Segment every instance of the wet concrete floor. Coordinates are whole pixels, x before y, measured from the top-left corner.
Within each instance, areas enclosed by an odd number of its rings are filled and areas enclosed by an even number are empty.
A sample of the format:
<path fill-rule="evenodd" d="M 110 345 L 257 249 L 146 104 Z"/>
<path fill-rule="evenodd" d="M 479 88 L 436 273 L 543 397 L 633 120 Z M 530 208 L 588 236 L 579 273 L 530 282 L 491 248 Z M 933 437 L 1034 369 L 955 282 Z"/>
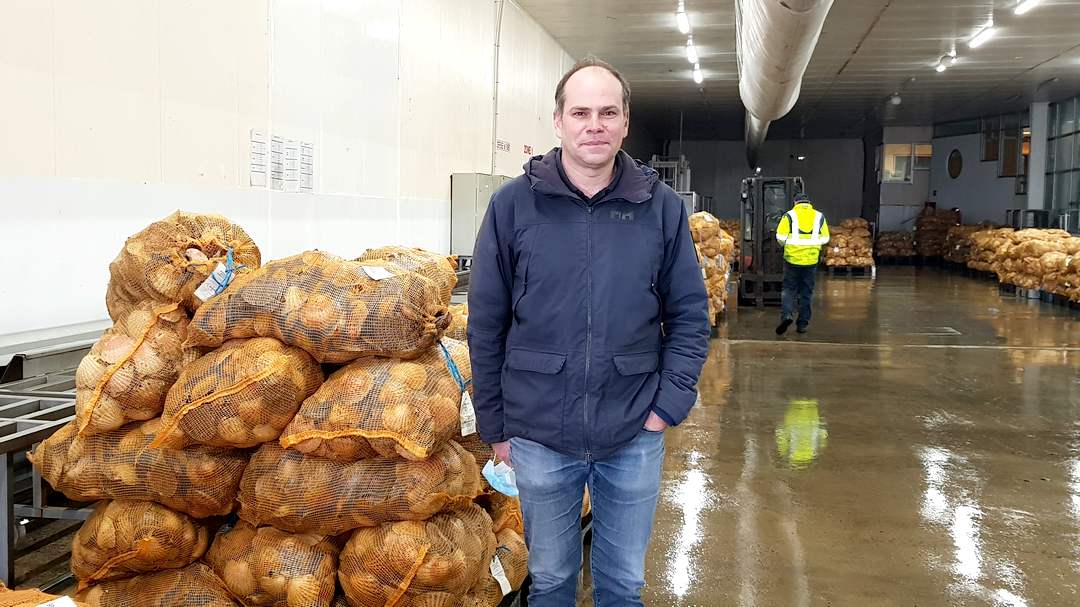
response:
<path fill-rule="evenodd" d="M 931 268 L 880 268 L 877 280 L 820 276 L 810 334 L 775 337 L 778 309 L 740 309 L 730 317 L 715 341 L 700 385 L 702 401 L 688 420 L 668 435 L 665 476 L 648 562 L 646 605 L 802 606 L 1080 605 L 1080 313 L 1000 294 L 996 284 Z"/>

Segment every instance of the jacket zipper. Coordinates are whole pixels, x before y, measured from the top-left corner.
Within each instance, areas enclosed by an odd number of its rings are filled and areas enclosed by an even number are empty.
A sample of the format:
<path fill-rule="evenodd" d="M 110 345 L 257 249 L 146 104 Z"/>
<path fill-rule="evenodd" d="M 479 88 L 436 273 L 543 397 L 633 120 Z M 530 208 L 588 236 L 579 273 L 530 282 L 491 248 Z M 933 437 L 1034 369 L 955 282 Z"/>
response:
<path fill-rule="evenodd" d="M 589 436 L 589 374 L 591 361 L 592 331 L 592 294 L 591 235 L 593 216 L 593 206 L 586 204 L 587 217 L 586 234 L 586 247 L 587 299 L 587 331 L 585 373 L 585 389 L 583 406 L 585 457 L 586 461 L 591 460 Z"/>

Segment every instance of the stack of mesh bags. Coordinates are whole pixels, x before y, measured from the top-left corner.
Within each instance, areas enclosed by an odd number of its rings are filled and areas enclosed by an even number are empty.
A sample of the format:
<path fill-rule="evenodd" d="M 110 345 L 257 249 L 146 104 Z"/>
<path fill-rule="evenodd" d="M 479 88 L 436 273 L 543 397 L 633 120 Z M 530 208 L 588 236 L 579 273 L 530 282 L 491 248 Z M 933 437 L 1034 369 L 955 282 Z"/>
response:
<path fill-rule="evenodd" d="M 874 255 L 879 258 L 885 257 L 892 258 L 914 257 L 916 254 L 914 244 L 914 234 L 910 232 L 892 231 L 880 233 L 875 243 L 875 248 Z"/>
<path fill-rule="evenodd" d="M 929 257 L 942 257 L 946 251 L 945 242 L 949 229 L 956 224 L 956 215 L 953 211 L 928 208 L 916 219 L 916 251 L 920 256 Z"/>
<path fill-rule="evenodd" d="M 988 226 L 978 225 L 963 225 L 949 227 L 944 246 L 945 250 L 944 255 L 945 260 L 954 263 L 966 265 L 970 260 L 973 253 L 974 243 L 973 237 L 976 233 L 990 229 Z"/>
<path fill-rule="evenodd" d="M 79 581 L 80 601 L 88 605 L 178 605 L 178 596 L 189 596 L 205 605 L 236 605 L 215 575 L 198 561 L 206 551 L 215 521 L 233 511 L 238 487 L 248 459 L 244 451 L 230 446 L 192 444 L 178 450 L 151 447 L 162 426 L 161 415 L 184 372 L 207 354 L 207 349 L 185 343 L 192 316 L 233 278 L 260 266 L 258 247 L 239 226 L 220 216 L 178 212 L 152 224 L 127 240 L 111 266 L 106 302 L 115 324 L 95 343 L 76 371 L 76 418 L 36 447 L 30 459 L 53 488 L 76 502 L 99 502 L 73 540 L 71 567 Z"/>
<path fill-rule="evenodd" d="M 1011 244 L 1010 236 L 1015 230 L 1011 228 L 998 228 L 974 232 L 970 237 L 972 245 L 971 250 L 967 264 L 970 269 L 986 272 L 994 272 L 994 264 L 999 256 L 999 250 Z"/>
<path fill-rule="evenodd" d="M 730 235 L 734 241 L 734 248 L 732 258 L 728 260 L 731 261 L 738 258 L 740 252 L 742 236 L 741 223 L 740 219 L 719 219 L 720 226 L 721 230 Z"/>
<path fill-rule="evenodd" d="M 846 267 L 857 268 L 870 267 L 874 266 L 872 241 L 868 222 L 861 218 L 844 219 L 838 226 L 829 226 L 830 236 L 830 241 L 824 248 L 825 264 L 830 267 Z"/>
<path fill-rule="evenodd" d="M 1051 274 L 1050 285 L 1047 290 L 1070 297 L 1073 283 L 1070 279 L 1074 273 L 1070 257 L 1080 252 L 1080 239 L 1074 238 L 1067 232 L 1060 230 L 1038 229 L 1025 229 L 1011 233 L 1007 244 L 999 249 L 1000 257 L 994 265 L 999 280 L 1005 284 L 1010 284 L 1025 289 L 1044 289 L 1046 275 Z"/>
<path fill-rule="evenodd" d="M 1040 257 L 1039 262 L 1042 273 L 1042 289 L 1057 295 L 1066 297 L 1075 302 L 1080 302 L 1080 238 L 1072 237 L 1055 241 L 1052 248 Z"/>
<path fill-rule="evenodd" d="M 702 211 L 692 214 L 689 219 L 691 231 L 709 298 L 709 315 L 711 322 L 716 323 L 717 315 L 726 310 L 727 300 L 727 285 L 730 275 L 730 266 L 735 254 L 735 240 L 729 233 L 722 229 L 719 221 L 710 213 Z"/>

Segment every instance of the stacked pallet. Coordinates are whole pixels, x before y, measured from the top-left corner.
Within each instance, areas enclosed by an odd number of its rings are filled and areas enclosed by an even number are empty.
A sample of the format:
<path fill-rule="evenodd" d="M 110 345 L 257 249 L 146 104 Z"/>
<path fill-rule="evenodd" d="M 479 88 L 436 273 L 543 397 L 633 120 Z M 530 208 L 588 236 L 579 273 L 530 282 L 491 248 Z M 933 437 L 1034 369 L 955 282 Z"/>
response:
<path fill-rule="evenodd" d="M 972 234 L 972 254 L 967 266 L 977 270 L 994 272 L 1001 283 L 1023 289 L 1040 290 L 1080 302 L 1080 239 L 1062 230 L 1036 229 L 1015 230 L 1011 228 L 979 230 Z"/>
<path fill-rule="evenodd" d="M 720 227 L 720 222 L 710 213 L 702 211 L 691 215 L 689 219 L 691 231 L 709 298 L 709 317 L 715 325 L 718 314 L 726 311 L 728 294 L 727 287 L 730 276 L 730 266 L 735 254 L 735 239 Z"/>
<path fill-rule="evenodd" d="M 316 250 L 262 265 L 257 248 L 242 230 L 224 218 L 177 213 L 130 238 L 111 268 L 108 302 L 116 322 L 84 359 L 77 373 L 76 419 L 36 447 L 31 460 L 51 486 L 76 502 L 100 501 L 72 544 L 72 571 L 79 580 L 79 600 L 90 607 L 259 606 L 305 607 L 458 604 L 496 606 L 507 588 L 521 585 L 527 556 L 519 525 L 506 524 L 517 502 L 502 500 L 498 511 L 478 500 L 485 488 L 478 468 L 491 449 L 476 438 L 469 404 L 471 369 L 466 344 L 442 336 L 451 320 L 447 307 L 456 276 L 451 258 L 415 249 L 390 248 L 371 251 L 352 262 Z M 498 561 L 507 579 L 493 578 Z M 221 524 L 238 507 L 238 521 Z"/>
<path fill-rule="evenodd" d="M 993 272 L 995 262 L 999 255 L 999 251 L 1010 242 L 1010 236 L 1015 230 L 1011 228 L 998 228 L 974 232 L 970 237 L 972 243 L 971 250 L 967 264 L 969 268 L 983 272 Z"/>
<path fill-rule="evenodd" d="M 910 232 L 892 231 L 879 233 L 875 246 L 874 257 L 883 258 L 905 258 L 914 257 L 916 254 L 914 243 L 914 234 Z"/>
<path fill-rule="evenodd" d="M 945 252 L 944 256 L 945 260 L 954 263 L 966 265 L 973 255 L 974 242 L 973 237 L 976 233 L 990 229 L 986 226 L 978 225 L 961 225 L 949 227 L 944 245 Z"/>
<path fill-rule="evenodd" d="M 868 222 L 861 218 L 844 219 L 838 226 L 830 226 L 830 242 L 824 247 L 825 257 L 825 264 L 830 267 L 863 268 L 874 266 L 872 241 Z"/>
<path fill-rule="evenodd" d="M 956 224 L 956 214 L 952 211 L 926 208 L 916 221 L 916 250 L 919 255 L 925 257 L 942 257 L 946 251 L 945 242 L 949 228 Z"/>
<path fill-rule="evenodd" d="M 731 258 L 727 261 L 732 262 L 739 257 L 742 239 L 741 222 L 739 219 L 719 219 L 721 230 L 732 236 L 734 243 L 734 249 Z"/>

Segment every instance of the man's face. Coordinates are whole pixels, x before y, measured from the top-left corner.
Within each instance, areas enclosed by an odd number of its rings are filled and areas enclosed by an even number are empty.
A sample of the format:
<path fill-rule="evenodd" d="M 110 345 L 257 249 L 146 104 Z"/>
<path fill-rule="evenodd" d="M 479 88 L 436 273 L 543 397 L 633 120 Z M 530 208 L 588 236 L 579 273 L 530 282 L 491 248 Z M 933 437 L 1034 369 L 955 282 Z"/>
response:
<path fill-rule="evenodd" d="M 564 88 L 565 100 L 562 112 L 556 115 L 554 121 L 556 133 L 560 140 L 564 155 L 569 156 L 568 160 L 587 168 L 599 169 L 611 164 L 628 132 L 629 114 L 623 110 L 623 92 L 619 80 L 605 69 L 598 67 L 587 67 L 576 72 L 567 82 Z"/>

